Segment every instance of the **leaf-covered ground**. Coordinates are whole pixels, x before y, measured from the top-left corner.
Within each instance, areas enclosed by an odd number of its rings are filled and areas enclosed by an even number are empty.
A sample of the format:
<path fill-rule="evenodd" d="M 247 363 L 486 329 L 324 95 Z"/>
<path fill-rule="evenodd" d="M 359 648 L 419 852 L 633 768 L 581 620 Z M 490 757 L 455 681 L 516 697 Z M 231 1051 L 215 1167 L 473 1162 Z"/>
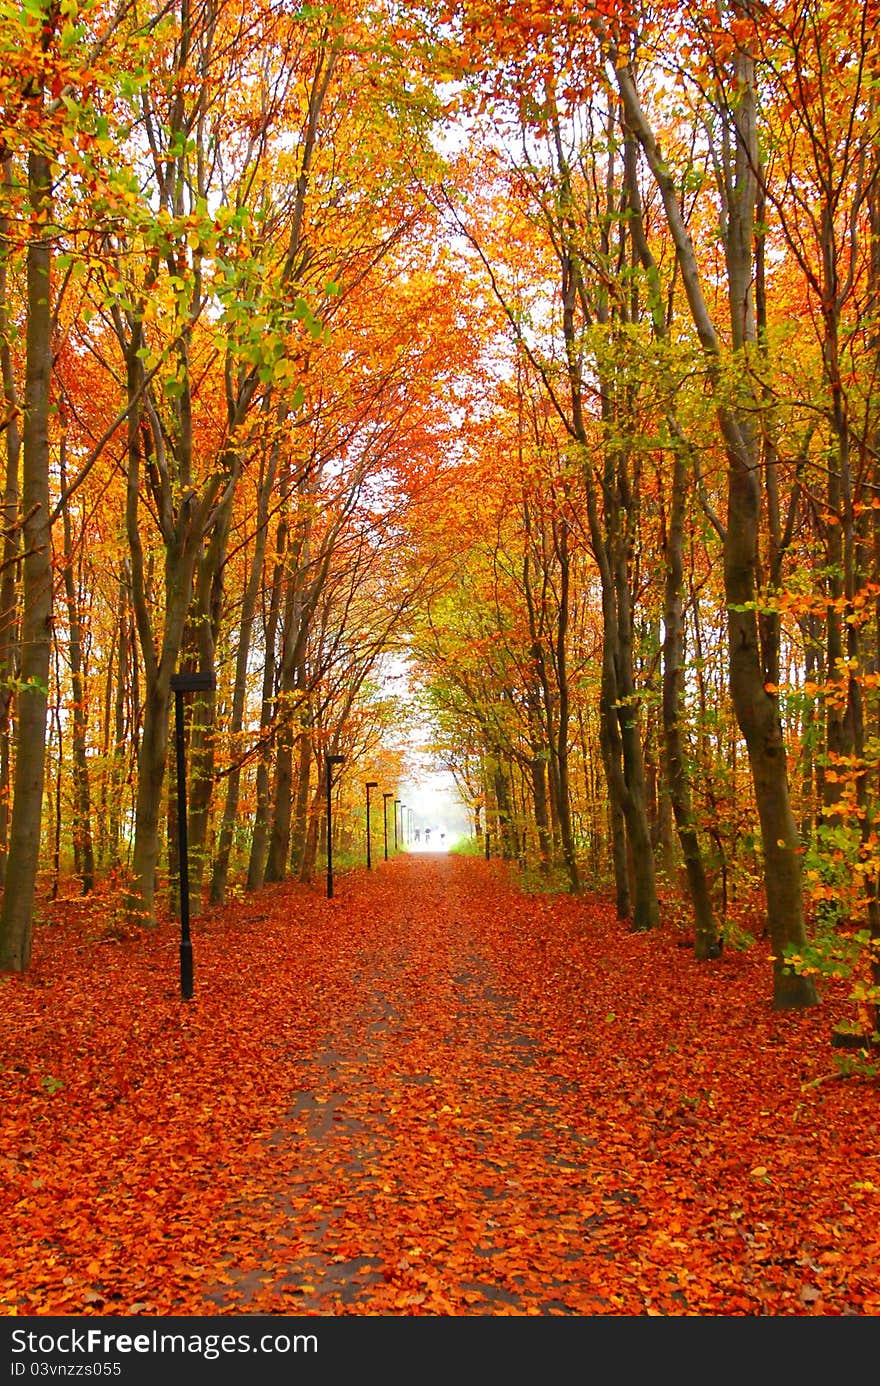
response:
<path fill-rule="evenodd" d="M 46 910 L 29 976 L 2 979 L 0 1300 L 8 1314 L 566 1315 L 871 1315 L 880 1313 L 880 1092 L 876 1080 L 838 1075 L 828 1037 L 844 999 L 829 992 L 822 1007 L 794 1016 L 770 1011 L 767 947 L 762 943 L 697 966 L 678 928 L 637 936 L 618 925 L 607 902 L 518 893 L 500 863 L 422 854 L 338 878 L 330 902 L 317 886 L 280 885 L 195 921 L 195 996 L 179 999 L 176 926 L 115 941 L 97 903 L 64 902 Z"/>

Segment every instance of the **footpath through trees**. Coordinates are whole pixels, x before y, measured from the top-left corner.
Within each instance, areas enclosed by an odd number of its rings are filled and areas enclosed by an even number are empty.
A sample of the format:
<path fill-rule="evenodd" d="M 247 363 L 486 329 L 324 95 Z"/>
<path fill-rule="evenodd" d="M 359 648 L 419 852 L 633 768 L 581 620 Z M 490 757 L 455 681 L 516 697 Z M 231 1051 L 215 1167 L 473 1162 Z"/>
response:
<path fill-rule="evenodd" d="M 880 1312 L 880 1094 L 858 1073 L 842 1076 L 827 1038 L 844 993 L 801 1015 L 773 1013 L 766 998 L 766 941 L 700 966 L 677 927 L 632 934 L 615 921 L 612 901 L 522 892 L 502 863 L 422 853 L 342 876 L 331 901 L 316 888 L 284 883 L 200 917 L 195 938 L 195 996 L 188 1004 L 178 997 L 174 925 L 143 932 L 102 920 L 97 901 L 59 902 L 37 932 L 34 964 L 26 977 L 3 977 L 0 1029 L 7 1061 L 0 1076 L 4 1121 L 0 1283 L 4 1312 L 20 1314 L 557 1315 L 870 1315 Z"/>

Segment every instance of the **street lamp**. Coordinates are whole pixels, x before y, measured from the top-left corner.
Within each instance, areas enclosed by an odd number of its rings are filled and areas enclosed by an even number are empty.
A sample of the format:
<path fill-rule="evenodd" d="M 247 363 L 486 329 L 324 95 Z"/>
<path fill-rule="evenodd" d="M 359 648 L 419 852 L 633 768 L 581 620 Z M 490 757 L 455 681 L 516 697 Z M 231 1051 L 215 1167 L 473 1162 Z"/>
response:
<path fill-rule="evenodd" d="M 366 793 L 366 861 L 367 869 L 371 869 L 371 839 L 370 816 L 370 790 L 378 786 L 378 782 L 372 781 L 365 783 Z"/>
<path fill-rule="evenodd" d="M 398 798 L 394 798 L 394 846 L 396 851 L 398 848 L 398 807 L 401 802 Z"/>
<path fill-rule="evenodd" d="M 393 793 L 389 792 L 383 792 L 383 824 L 384 846 L 384 859 L 388 861 L 388 836 L 387 813 L 387 804 L 388 800 L 393 798 Z"/>
<path fill-rule="evenodd" d="M 326 757 L 326 798 L 327 820 L 327 898 L 333 898 L 332 839 L 332 802 L 331 795 L 333 784 L 332 774 L 334 765 L 341 765 L 346 758 L 342 755 L 329 753 Z"/>
<path fill-rule="evenodd" d="M 175 695 L 175 732 L 176 756 L 178 833 L 181 938 L 180 945 L 180 978 L 181 994 L 184 999 L 191 999 L 193 992 L 193 954 L 190 934 L 186 784 L 183 696 L 184 692 L 207 691 L 216 688 L 214 672 L 181 672 L 171 676 L 170 687 Z"/>

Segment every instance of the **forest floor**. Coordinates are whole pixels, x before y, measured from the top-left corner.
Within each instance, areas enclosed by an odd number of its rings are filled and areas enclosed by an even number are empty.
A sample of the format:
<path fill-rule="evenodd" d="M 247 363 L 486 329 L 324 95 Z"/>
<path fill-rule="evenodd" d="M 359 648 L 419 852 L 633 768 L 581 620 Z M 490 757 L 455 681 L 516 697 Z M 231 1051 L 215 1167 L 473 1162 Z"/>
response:
<path fill-rule="evenodd" d="M 842 1076 L 829 1042 L 832 1022 L 844 1013 L 845 991 L 827 990 L 821 1006 L 802 1013 L 773 1013 L 768 946 L 761 939 L 710 964 L 696 964 L 681 924 L 635 935 L 617 922 L 608 900 L 522 892 L 505 864 L 422 853 L 337 877 L 333 900 L 319 886 L 275 885 L 194 919 L 195 992 L 188 1003 L 178 995 L 178 928 L 168 920 L 152 931 L 121 931 L 100 901 L 63 900 L 43 907 L 30 973 L 0 980 L 2 1221 L 0 1227 L 0 1313 L 31 1315 L 872 1315 L 880 1313 L 880 1082 L 865 1075 Z"/>

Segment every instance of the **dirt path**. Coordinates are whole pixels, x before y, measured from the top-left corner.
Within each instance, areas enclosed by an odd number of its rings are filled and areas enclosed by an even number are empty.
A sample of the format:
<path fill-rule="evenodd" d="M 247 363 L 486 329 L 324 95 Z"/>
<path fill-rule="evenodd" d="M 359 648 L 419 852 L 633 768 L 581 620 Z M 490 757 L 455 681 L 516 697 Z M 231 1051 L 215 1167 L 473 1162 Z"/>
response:
<path fill-rule="evenodd" d="M 279 1276 L 268 1285 L 264 1265 L 246 1273 L 230 1265 L 230 1283 L 208 1293 L 216 1306 L 254 1311 L 281 1296 L 302 1313 L 385 1312 L 578 1314 L 610 1311 L 611 1301 L 582 1282 L 584 1234 L 590 1224 L 574 1212 L 591 1194 L 590 1149 L 597 1137 L 574 1127 L 560 1110 L 560 1093 L 572 1098 L 572 1082 L 561 1073 L 535 1027 L 524 1025 L 500 982 L 477 920 L 494 898 L 494 878 L 487 868 L 475 893 L 475 863 L 449 856 L 421 854 L 358 876 L 356 909 L 375 920 L 369 943 L 349 959 L 357 1005 L 330 1027 L 323 1052 L 295 1063 L 297 1087 L 288 1119 L 269 1142 L 288 1165 L 288 1189 L 278 1200 L 296 1231 L 292 1264 L 288 1238 L 275 1242 Z M 554 1215 L 559 1202 L 573 1209 L 567 1222 Z M 333 901 L 347 909 L 345 880 Z M 238 1210 L 245 1219 L 254 1211 L 245 1202 Z"/>

